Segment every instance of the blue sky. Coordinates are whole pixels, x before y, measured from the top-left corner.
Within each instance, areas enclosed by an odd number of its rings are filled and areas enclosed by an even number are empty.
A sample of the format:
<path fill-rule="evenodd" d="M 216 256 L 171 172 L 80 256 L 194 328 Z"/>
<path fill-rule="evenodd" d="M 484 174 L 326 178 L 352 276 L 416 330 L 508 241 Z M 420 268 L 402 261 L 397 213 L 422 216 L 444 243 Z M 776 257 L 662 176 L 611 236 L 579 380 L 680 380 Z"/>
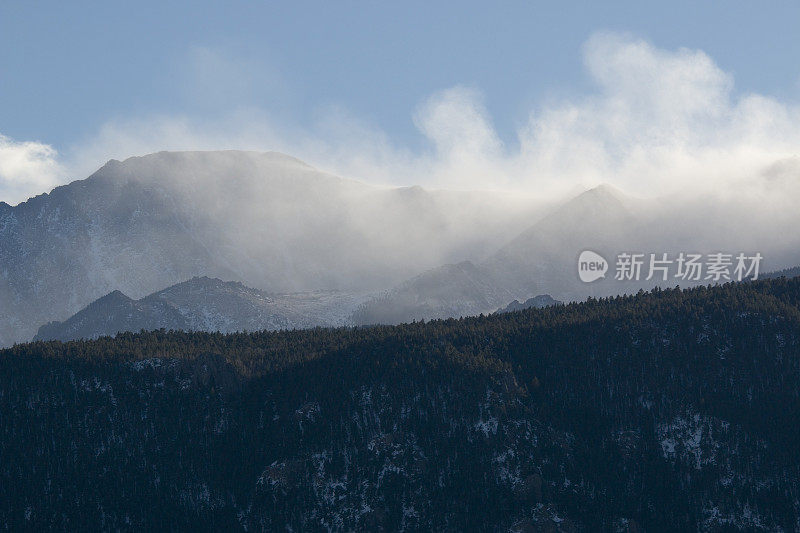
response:
<path fill-rule="evenodd" d="M 110 127 L 121 138 L 120 126 L 150 120 L 179 120 L 185 129 L 235 130 L 242 115 L 257 116 L 270 123 L 264 144 L 284 133 L 290 144 L 324 159 L 347 148 L 309 149 L 323 139 L 342 135 L 329 127 L 331 122 L 351 124 L 346 129 L 378 132 L 398 160 L 437 150 L 437 142 L 420 127 L 419 111 L 432 96 L 455 87 L 466 91 L 463 101 L 476 102 L 493 135 L 507 148 L 519 144 L 519 130 L 526 127 L 531 111 L 556 102 L 581 99 L 598 92 L 597 76 L 587 71 L 587 42 L 600 31 L 648 43 L 655 49 L 677 53 L 682 48 L 704 52 L 718 69 L 735 81 L 729 96 L 759 94 L 793 106 L 800 94 L 800 2 L 463 2 L 457 9 L 452 2 L 87 2 L 21 2 L 6 0 L 0 4 L 0 127 L 6 145 L 35 142 L 50 149 L 60 168 L 44 172 L 81 173 L 104 157 L 104 146 L 115 156 L 126 149 L 99 141 Z M 0 160 L 0 195 L 13 199 L 45 184 L 34 181 L 13 192 Z M 135 152 L 142 144 L 132 143 L 128 150 Z M 221 147 L 235 147 L 235 139 Z"/>

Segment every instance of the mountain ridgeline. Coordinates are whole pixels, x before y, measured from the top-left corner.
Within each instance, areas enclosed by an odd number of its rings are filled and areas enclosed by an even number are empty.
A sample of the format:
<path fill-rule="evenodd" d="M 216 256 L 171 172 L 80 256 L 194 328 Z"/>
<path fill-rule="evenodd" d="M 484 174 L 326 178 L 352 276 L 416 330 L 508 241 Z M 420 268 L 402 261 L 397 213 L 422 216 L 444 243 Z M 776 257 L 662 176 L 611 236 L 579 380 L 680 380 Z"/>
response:
<path fill-rule="evenodd" d="M 153 331 L 85 341 L 28 343 L 0 351 L 0 451 L 0 525 L 12 529 L 268 530 L 637 531 L 797 531 L 800 519 L 800 279 L 777 278 L 755 282 L 667 290 L 475 317 L 389 326 L 230 334 Z"/>
<path fill-rule="evenodd" d="M 33 340 L 59 340 L 63 341 L 113 336 L 121 332 L 137 332 L 143 330 L 175 330 L 231 333 L 241 331 L 300 329 L 354 325 L 359 324 L 368 296 L 336 291 L 321 291 L 279 294 L 270 293 L 247 287 L 240 283 L 204 277 L 196 277 L 137 300 L 131 299 L 117 290 L 103 296 L 63 322 L 54 321 L 40 327 Z M 408 309 L 419 313 L 418 320 L 432 317 L 445 318 L 465 312 L 479 315 L 490 305 L 484 298 L 478 306 L 470 305 L 469 295 L 459 300 L 452 286 L 446 283 L 438 287 L 434 278 L 428 289 L 430 299 L 438 292 L 443 301 L 450 302 L 448 307 L 423 306 L 419 301 L 408 303 Z M 528 308 L 561 304 L 547 295 L 540 295 L 521 303 L 516 300 L 498 312 L 506 312 Z M 384 323 L 401 322 L 407 312 L 400 308 L 396 316 L 388 315 L 381 318 Z M 474 294 L 481 296 L 482 292 L 478 289 Z"/>
<path fill-rule="evenodd" d="M 539 295 L 522 302 L 515 300 L 510 303 L 504 308 L 498 309 L 498 313 L 519 311 L 531 308 L 541 308 L 556 305 L 563 305 L 563 302 L 554 299 L 549 295 Z"/>
<path fill-rule="evenodd" d="M 362 300 L 350 294 L 333 291 L 321 291 L 285 294 L 272 294 L 247 287 L 240 283 L 204 277 L 196 277 L 137 300 L 132 299 L 117 291 L 100 298 L 65 321 L 48 323 L 40 328 L 33 340 L 63 340 L 88 339 L 125 332 L 162 329 L 171 330 L 223 332 L 293 329 L 301 329 L 325 326 L 329 327 L 346 325 L 349 316 Z"/>

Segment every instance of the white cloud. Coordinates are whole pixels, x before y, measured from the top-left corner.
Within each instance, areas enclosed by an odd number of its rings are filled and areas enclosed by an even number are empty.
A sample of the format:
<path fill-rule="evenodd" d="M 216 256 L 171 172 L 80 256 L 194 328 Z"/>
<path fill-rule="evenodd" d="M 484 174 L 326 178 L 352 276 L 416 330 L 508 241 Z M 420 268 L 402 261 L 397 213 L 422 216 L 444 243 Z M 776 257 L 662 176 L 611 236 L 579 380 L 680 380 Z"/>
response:
<path fill-rule="evenodd" d="M 31 196 L 48 191 L 62 179 L 62 170 L 57 160 L 57 151 L 50 146 L 39 142 L 19 142 L 0 134 L 0 200 L 13 205 L 25 200 Z"/>
<path fill-rule="evenodd" d="M 463 188 L 485 188 L 487 180 L 492 180 L 492 187 L 503 181 L 500 170 L 503 165 L 503 145 L 493 127 L 488 113 L 482 103 L 480 94 L 477 90 L 461 87 L 456 87 L 440 92 L 429 98 L 419 109 L 415 117 L 416 125 L 435 147 L 435 155 L 427 175 L 439 185 L 443 186 Z"/>
<path fill-rule="evenodd" d="M 528 178 L 539 185 L 566 186 L 580 180 L 591 182 L 606 181 L 642 194 L 672 193 L 688 187 L 696 191 L 739 186 L 744 179 L 753 177 L 763 168 L 776 160 L 797 154 L 800 147 L 800 114 L 797 108 L 760 95 L 733 96 L 733 80 L 702 52 L 683 49 L 674 52 L 661 50 L 643 41 L 615 34 L 596 34 L 586 44 L 584 50 L 586 67 L 599 89 L 598 93 L 577 102 L 565 102 L 533 113 L 527 129 L 521 133 L 520 163 L 524 168 L 533 169 Z"/>
<path fill-rule="evenodd" d="M 627 35 L 600 32 L 586 41 L 583 51 L 586 70 L 597 89 L 584 97 L 546 103 L 530 111 L 513 147 L 503 145 L 478 90 L 458 86 L 435 93 L 421 104 L 412 118 L 429 145 L 418 152 L 394 143 L 385 132 L 337 107 L 322 111 L 317 122 L 308 128 L 288 127 L 260 107 L 232 108 L 220 118 L 205 120 L 187 117 L 157 116 L 110 122 L 95 135 L 70 148 L 62 161 L 71 176 L 86 176 L 110 157 L 118 159 L 160 150 L 235 148 L 284 151 L 328 171 L 368 181 L 402 185 L 416 183 L 431 187 L 507 189 L 551 196 L 606 181 L 634 194 L 652 196 L 686 191 L 736 194 L 761 186 L 764 170 L 776 162 L 800 156 L 800 110 L 796 104 L 757 94 L 736 94 L 733 77 L 700 50 L 664 50 Z M 26 191 L 43 192 L 59 174 L 54 152 L 46 145 L 2 141 L 14 150 L 31 150 L 24 170 L 0 171 L 4 192 L 15 181 L 28 183 Z M 219 87 L 225 87 L 225 73 L 247 72 L 250 63 L 231 62 L 230 56 L 199 48 L 193 52 L 193 71 L 221 74 Z M 249 85 L 270 86 L 255 74 L 244 86 L 235 86 L 236 94 L 252 93 Z"/>

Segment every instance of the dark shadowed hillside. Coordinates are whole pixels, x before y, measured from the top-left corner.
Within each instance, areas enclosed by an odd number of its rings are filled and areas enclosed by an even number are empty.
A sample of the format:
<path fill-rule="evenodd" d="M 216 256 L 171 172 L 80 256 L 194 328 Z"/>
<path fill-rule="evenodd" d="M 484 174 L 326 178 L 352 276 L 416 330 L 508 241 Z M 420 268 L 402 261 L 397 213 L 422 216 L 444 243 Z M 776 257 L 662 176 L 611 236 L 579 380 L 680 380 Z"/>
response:
<path fill-rule="evenodd" d="M 790 531 L 800 528 L 800 278 L 664 291 L 465 319 L 368 328 L 241 334 L 153 332 L 71 343 L 37 342 L 0 351 L 0 524 L 12 529 L 377 530 L 593 531 Z"/>

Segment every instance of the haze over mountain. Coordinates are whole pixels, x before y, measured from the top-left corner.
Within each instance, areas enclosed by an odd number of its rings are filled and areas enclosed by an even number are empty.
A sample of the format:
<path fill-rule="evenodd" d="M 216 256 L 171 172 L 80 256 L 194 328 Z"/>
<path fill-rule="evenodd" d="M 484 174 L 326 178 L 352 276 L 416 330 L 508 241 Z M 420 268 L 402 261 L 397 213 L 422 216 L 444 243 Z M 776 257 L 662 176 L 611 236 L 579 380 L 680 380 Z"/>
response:
<path fill-rule="evenodd" d="M 492 312 L 516 299 L 524 300 L 543 293 L 553 293 L 557 299 L 571 300 L 584 298 L 598 289 L 580 282 L 576 272 L 576 260 L 581 251 L 589 249 L 604 253 L 608 259 L 619 243 L 631 242 L 639 229 L 639 221 L 629 208 L 623 194 L 612 187 L 605 185 L 580 194 L 564 204 L 555 208 L 542 219 L 520 233 L 479 264 L 468 262 L 432 270 L 402 284 L 365 304 L 357 314 L 359 323 L 394 323 Z M 606 284 L 623 291 L 624 287 L 611 280 L 600 280 Z M 453 313 L 454 308 L 462 311 Z"/>
<path fill-rule="evenodd" d="M 320 172 L 289 155 L 225 150 L 221 152 L 165 152 L 109 162 L 91 176 L 14 206 L 0 205 L 0 345 L 29 340 L 43 323 L 65 320 L 95 300 L 116 290 L 135 300 L 197 275 L 230 280 L 273 294 L 327 290 L 374 296 L 351 319 L 365 324 L 490 313 L 516 299 L 520 301 L 545 293 L 562 302 L 635 291 L 644 288 L 688 283 L 676 279 L 620 282 L 611 275 L 592 284 L 581 283 L 576 274 L 576 259 L 583 250 L 594 250 L 613 264 L 616 253 L 743 252 L 764 254 L 763 271 L 800 265 L 799 215 L 793 205 L 800 168 L 790 162 L 771 165 L 738 195 L 690 194 L 659 199 L 635 198 L 605 184 L 562 201 L 501 193 L 378 187 Z"/>
<path fill-rule="evenodd" d="M 658 273 L 649 280 L 648 263 L 643 265 L 638 279 L 615 280 L 615 260 L 620 253 L 642 253 L 648 262 L 651 253 L 660 258 L 665 252 L 673 261 L 680 252 L 709 254 L 717 252 L 763 254 L 760 273 L 800 263 L 800 236 L 796 231 L 798 220 L 793 211 L 756 208 L 752 202 L 718 197 L 649 199 L 634 198 L 609 185 L 602 185 L 584 192 L 546 211 L 544 216 L 509 240 L 498 244 L 498 250 L 483 260 L 436 268 L 417 276 L 366 302 L 355 315 L 357 324 L 393 323 L 490 313 L 516 299 L 522 301 L 545 293 L 560 301 L 579 301 L 586 298 L 631 293 L 656 287 L 689 286 L 712 283 L 704 272 L 699 280 L 677 278 L 674 263 L 665 281 Z M 585 250 L 597 251 L 610 265 L 604 278 L 591 283 L 582 283 L 577 274 L 578 256 Z"/>
<path fill-rule="evenodd" d="M 481 314 L 497 308 L 499 302 L 509 302 L 514 298 L 515 293 L 497 285 L 485 270 L 468 261 L 446 265 L 419 275 L 380 295 L 374 297 L 361 306 L 353 316 L 354 323 L 361 325 L 380 324 L 395 324 L 417 320 L 468 316 Z"/>
<path fill-rule="evenodd" d="M 52 190 L 13 207 L 0 202 L 0 345 L 30 339 L 40 325 L 53 320 L 63 320 L 104 294 L 117 290 L 135 299 L 192 277 L 204 275 L 239 281 L 274 293 L 325 289 L 360 292 L 383 289 L 436 265 L 490 253 L 496 243 L 532 217 L 536 204 L 495 194 L 376 187 L 322 173 L 292 157 L 275 153 L 227 151 L 163 153 L 109 162 L 90 177 Z"/>

